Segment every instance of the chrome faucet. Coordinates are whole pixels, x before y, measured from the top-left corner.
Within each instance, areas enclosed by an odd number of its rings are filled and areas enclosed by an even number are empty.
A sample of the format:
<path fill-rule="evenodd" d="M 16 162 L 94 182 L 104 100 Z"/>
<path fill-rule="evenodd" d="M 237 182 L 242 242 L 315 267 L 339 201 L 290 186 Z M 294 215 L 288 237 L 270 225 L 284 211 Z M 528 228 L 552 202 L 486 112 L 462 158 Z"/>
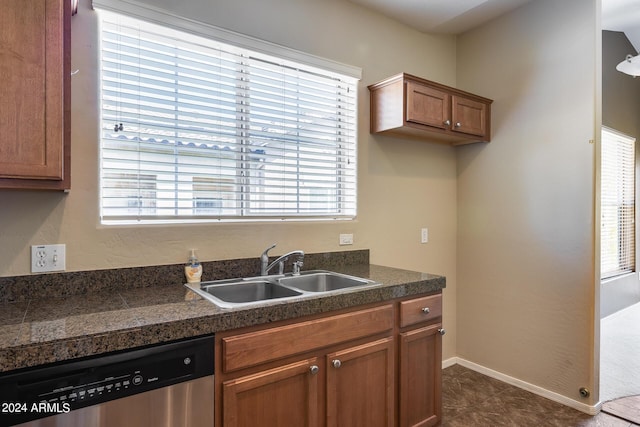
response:
<path fill-rule="evenodd" d="M 261 276 L 265 276 L 268 275 L 270 270 L 276 265 L 278 265 L 278 274 L 284 274 L 284 264 L 286 260 L 293 256 L 298 256 L 297 260 L 293 262 L 293 275 L 299 275 L 301 269 L 303 265 L 304 256 L 304 252 L 301 250 L 292 251 L 283 255 L 279 257 L 269 265 L 268 251 L 274 248 L 277 244 L 273 244 L 262 253 L 260 258 L 261 262 Z"/>

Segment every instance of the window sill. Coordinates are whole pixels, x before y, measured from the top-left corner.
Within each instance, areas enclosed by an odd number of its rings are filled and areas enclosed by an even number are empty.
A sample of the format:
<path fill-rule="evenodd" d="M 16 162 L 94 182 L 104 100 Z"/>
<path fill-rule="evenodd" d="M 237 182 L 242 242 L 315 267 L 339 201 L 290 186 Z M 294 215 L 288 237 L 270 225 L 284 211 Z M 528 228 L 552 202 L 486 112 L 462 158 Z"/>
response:
<path fill-rule="evenodd" d="M 632 276 L 636 276 L 636 279 L 638 279 L 637 272 L 633 271 L 635 272 L 624 273 L 616 276 L 609 277 L 605 279 L 601 279 L 601 285 L 605 285 L 611 282 L 618 281 L 618 280 L 630 278 Z"/>

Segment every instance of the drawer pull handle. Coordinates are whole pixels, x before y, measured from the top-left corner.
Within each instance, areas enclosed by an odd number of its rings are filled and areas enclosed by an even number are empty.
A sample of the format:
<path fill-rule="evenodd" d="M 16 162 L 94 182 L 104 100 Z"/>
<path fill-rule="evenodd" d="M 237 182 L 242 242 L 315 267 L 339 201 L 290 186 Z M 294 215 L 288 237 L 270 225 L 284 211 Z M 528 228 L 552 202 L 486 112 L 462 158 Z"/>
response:
<path fill-rule="evenodd" d="M 422 313 L 427 314 L 431 313 L 430 312 L 430 309 L 427 307 L 425 307 L 421 309 Z"/>
<path fill-rule="evenodd" d="M 456 122 L 455 125 L 455 127 L 461 127 L 461 123 L 460 122 Z"/>
<path fill-rule="evenodd" d="M 317 374 L 319 371 L 319 367 L 317 365 L 314 365 L 310 366 L 310 373 L 313 375 Z"/>
<path fill-rule="evenodd" d="M 341 361 L 338 359 L 334 359 L 332 362 L 332 366 L 337 369 L 341 367 Z"/>
<path fill-rule="evenodd" d="M 446 332 L 444 328 L 440 328 L 439 330 L 438 328 L 438 332 L 441 334 L 439 335 L 445 335 Z"/>
<path fill-rule="evenodd" d="M 447 120 L 442 123 L 446 126 L 450 126 L 451 125 L 451 121 L 449 120 Z"/>

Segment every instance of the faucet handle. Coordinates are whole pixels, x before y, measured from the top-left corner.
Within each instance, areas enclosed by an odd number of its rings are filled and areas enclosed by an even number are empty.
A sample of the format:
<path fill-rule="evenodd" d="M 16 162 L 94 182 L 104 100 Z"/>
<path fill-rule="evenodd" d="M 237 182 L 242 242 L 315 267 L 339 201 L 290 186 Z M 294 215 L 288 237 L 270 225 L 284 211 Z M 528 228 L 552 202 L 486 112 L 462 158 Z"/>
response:
<path fill-rule="evenodd" d="M 268 252 L 272 249 L 276 247 L 276 244 L 274 244 L 264 250 L 260 257 L 262 265 L 263 263 L 264 267 L 266 267 L 266 263 L 268 263 Z"/>

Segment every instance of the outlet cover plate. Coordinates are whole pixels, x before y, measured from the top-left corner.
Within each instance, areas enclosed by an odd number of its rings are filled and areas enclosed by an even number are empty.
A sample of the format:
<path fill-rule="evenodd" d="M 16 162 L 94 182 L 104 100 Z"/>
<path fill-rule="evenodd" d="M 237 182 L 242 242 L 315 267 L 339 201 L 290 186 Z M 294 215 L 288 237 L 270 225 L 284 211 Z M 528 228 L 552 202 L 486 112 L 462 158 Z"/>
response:
<path fill-rule="evenodd" d="M 339 245 L 352 245 L 353 243 L 353 234 L 340 234 L 339 237 Z"/>
<path fill-rule="evenodd" d="M 31 246 L 31 273 L 39 273 L 57 271 L 64 271 L 66 268 L 66 244 L 55 244 L 53 245 L 35 245 Z"/>

